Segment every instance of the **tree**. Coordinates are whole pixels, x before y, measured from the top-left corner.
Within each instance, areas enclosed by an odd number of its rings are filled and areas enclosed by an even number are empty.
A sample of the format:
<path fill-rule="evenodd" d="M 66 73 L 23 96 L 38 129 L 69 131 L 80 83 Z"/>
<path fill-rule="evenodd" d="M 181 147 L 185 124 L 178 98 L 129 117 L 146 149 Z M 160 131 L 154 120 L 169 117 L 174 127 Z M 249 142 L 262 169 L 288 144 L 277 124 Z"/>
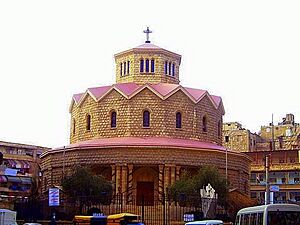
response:
<path fill-rule="evenodd" d="M 105 204 L 109 203 L 111 198 L 112 192 L 112 187 L 111 183 L 107 181 L 104 177 L 97 175 L 93 175 L 89 169 L 84 167 L 76 167 L 73 174 L 62 179 L 61 183 L 63 190 L 69 197 L 73 197 L 79 204 L 80 213 L 82 213 L 82 209 L 84 205 L 90 205 L 93 203 L 100 203 Z"/>
<path fill-rule="evenodd" d="M 200 189 L 202 189 L 206 187 L 209 182 L 218 195 L 218 200 L 219 204 L 225 206 L 228 193 L 228 181 L 220 175 L 216 167 L 212 166 L 204 166 L 198 170 L 197 174 L 193 175 L 186 173 L 177 181 L 170 187 L 168 193 L 170 198 L 175 201 L 184 204 L 188 203 L 192 205 L 199 204 L 200 193 Z"/>

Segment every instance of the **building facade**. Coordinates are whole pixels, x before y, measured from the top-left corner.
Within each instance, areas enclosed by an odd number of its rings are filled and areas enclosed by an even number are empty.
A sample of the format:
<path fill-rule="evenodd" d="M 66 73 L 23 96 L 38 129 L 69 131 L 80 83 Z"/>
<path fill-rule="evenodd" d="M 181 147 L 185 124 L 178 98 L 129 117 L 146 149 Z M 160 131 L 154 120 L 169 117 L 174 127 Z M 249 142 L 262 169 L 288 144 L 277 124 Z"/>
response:
<path fill-rule="evenodd" d="M 211 94 L 204 90 L 180 86 L 180 71 L 181 55 L 167 50 L 146 41 L 146 43 L 115 55 L 116 77 L 116 84 L 88 89 L 84 92 L 74 95 L 70 107 L 71 120 L 70 137 L 70 145 L 45 152 L 42 156 L 42 163 L 43 181 L 42 190 L 45 194 L 51 186 L 59 185 L 63 175 L 72 173 L 74 166 L 78 165 L 90 167 L 95 174 L 102 175 L 112 182 L 114 194 L 123 194 L 130 203 L 132 198 L 138 200 L 143 196 L 148 203 L 161 198 L 170 186 L 186 171 L 194 171 L 205 165 L 216 165 L 223 176 L 227 175 L 231 185 L 240 191 L 249 194 L 249 173 L 250 159 L 247 155 L 233 151 L 227 151 L 222 145 L 222 118 L 225 113 L 221 98 Z"/>
<path fill-rule="evenodd" d="M 43 153 L 42 152 L 47 150 L 48 148 L 38 146 L 15 143 L 7 142 L 0 141 L 0 153 L 3 158 L 0 167 L 0 208 L 12 208 L 14 202 L 26 200 L 30 195 L 33 188 L 38 188 L 39 182 L 40 172 L 39 163 L 40 165 L 40 160 L 39 156 Z M 37 187 L 33 187 L 34 184 Z"/>
<path fill-rule="evenodd" d="M 265 199 L 266 173 L 265 161 L 266 155 L 268 155 L 270 164 L 269 173 L 269 182 L 271 186 L 276 187 L 273 196 L 274 202 L 300 202 L 300 184 L 299 180 L 300 158 L 300 146 L 299 142 L 300 138 L 300 133 L 299 124 L 294 122 L 294 115 L 288 114 L 283 118 L 282 122 L 275 125 L 261 126 L 261 130 L 258 134 L 254 134 L 249 131 L 236 122 L 223 124 L 223 145 L 235 151 L 244 152 L 252 158 L 251 169 L 251 176 L 250 181 L 251 197 L 256 198 L 263 204 Z M 232 127 L 231 131 L 228 127 Z"/>

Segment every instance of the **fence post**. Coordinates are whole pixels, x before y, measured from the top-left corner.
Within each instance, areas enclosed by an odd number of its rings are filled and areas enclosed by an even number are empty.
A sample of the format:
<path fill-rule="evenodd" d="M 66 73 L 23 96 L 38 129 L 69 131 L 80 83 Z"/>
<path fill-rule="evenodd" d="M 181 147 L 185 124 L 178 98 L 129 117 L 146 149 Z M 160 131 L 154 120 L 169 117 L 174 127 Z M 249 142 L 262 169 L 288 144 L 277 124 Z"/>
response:
<path fill-rule="evenodd" d="M 144 214 L 145 204 L 144 199 L 144 195 L 142 195 L 142 221 L 144 224 Z"/>

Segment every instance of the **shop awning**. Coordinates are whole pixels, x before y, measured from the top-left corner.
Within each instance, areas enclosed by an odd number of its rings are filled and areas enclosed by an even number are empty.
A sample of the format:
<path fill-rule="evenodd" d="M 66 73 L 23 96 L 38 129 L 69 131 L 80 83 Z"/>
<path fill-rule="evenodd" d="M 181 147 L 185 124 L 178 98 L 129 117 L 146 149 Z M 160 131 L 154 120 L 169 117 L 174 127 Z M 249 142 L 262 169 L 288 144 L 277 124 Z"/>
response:
<path fill-rule="evenodd" d="M 2 175 L 0 175 L 0 183 L 6 183 L 7 181 L 7 180 L 6 176 Z"/>
<path fill-rule="evenodd" d="M 30 163 L 28 161 L 24 160 L 8 159 L 7 160 L 8 164 L 13 168 L 30 168 Z"/>
<path fill-rule="evenodd" d="M 19 177 L 9 176 L 5 176 L 7 177 L 7 181 L 10 182 L 16 183 L 20 183 L 21 181 Z"/>
<path fill-rule="evenodd" d="M 22 185 L 23 184 L 31 184 L 32 183 L 32 179 L 29 177 L 20 177 Z"/>

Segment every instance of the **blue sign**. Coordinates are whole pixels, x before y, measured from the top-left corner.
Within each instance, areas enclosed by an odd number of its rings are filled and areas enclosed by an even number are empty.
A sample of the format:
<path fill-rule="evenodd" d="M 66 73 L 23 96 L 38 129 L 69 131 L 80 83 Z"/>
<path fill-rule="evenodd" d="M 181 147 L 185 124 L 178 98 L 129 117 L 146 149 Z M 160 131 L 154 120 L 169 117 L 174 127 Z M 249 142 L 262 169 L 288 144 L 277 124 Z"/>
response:
<path fill-rule="evenodd" d="M 49 206 L 59 206 L 59 189 L 57 188 L 49 188 Z"/>

